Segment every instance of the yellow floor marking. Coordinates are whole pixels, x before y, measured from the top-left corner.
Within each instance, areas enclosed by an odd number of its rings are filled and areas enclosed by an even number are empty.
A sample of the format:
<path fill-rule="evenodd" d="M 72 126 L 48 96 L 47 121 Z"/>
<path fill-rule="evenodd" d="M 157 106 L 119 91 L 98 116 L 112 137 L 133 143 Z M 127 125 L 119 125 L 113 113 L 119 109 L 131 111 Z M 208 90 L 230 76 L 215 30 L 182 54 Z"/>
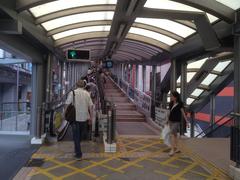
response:
<path fill-rule="evenodd" d="M 190 170 L 189 172 L 202 176 L 206 177 L 207 178 L 211 176 L 211 173 L 210 175 L 199 172 L 194 170 Z"/>
<path fill-rule="evenodd" d="M 172 177 L 174 175 L 169 173 L 168 173 L 158 170 L 153 171 L 156 172 L 156 173 L 165 175 L 169 177 Z"/>
<path fill-rule="evenodd" d="M 205 167 L 206 170 L 210 171 L 210 175 L 211 174 L 215 177 L 226 179 L 231 179 L 226 172 L 221 169 L 220 169 L 214 165 L 214 164 L 210 162 L 205 160 L 199 156 L 195 153 L 193 152 L 188 148 L 184 146 L 184 148 L 182 145 L 181 149 L 183 149 L 185 154 L 186 154 L 190 157 L 191 157 L 196 161 L 203 167 Z"/>
<path fill-rule="evenodd" d="M 162 165 L 171 167 L 175 168 L 179 168 L 179 166 L 171 164 L 164 163 L 150 158 L 151 159 L 146 159 L 149 161 L 151 161 Z"/>
<path fill-rule="evenodd" d="M 173 176 L 171 177 L 174 179 L 179 180 L 177 179 L 181 178 L 181 176 L 185 174 L 187 172 L 188 172 L 196 166 L 199 164 L 196 162 L 195 162 L 185 168 L 183 169 L 179 172 Z"/>

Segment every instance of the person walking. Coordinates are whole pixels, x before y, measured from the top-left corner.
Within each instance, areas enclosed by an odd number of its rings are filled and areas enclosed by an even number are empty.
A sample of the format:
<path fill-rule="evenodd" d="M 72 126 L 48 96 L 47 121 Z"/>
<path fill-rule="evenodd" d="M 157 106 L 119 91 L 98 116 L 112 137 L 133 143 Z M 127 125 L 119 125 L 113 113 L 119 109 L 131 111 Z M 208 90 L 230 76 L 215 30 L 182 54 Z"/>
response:
<path fill-rule="evenodd" d="M 75 156 L 76 160 L 80 160 L 82 159 L 82 155 L 81 146 L 80 144 L 83 137 L 83 133 L 87 130 L 88 123 L 92 123 L 87 121 L 91 121 L 92 117 L 92 109 L 93 103 L 91 99 L 90 94 L 85 90 L 84 89 L 85 84 L 83 80 L 79 80 L 77 83 L 77 88 L 78 89 L 74 90 L 75 97 L 73 97 L 73 92 L 70 92 L 68 96 L 65 104 L 70 104 L 73 102 L 73 98 L 75 98 L 76 119 L 71 125 L 72 127 L 73 136 L 75 151 Z"/>
<path fill-rule="evenodd" d="M 171 101 L 169 105 L 170 113 L 168 123 L 169 123 L 171 138 L 171 149 L 169 153 L 170 156 L 175 155 L 173 154 L 177 153 L 181 151 L 178 149 L 178 133 L 180 130 L 180 126 L 182 115 L 187 123 L 187 118 L 184 111 L 183 103 L 181 100 L 180 95 L 177 91 L 173 91 L 172 93 L 171 91 Z"/>

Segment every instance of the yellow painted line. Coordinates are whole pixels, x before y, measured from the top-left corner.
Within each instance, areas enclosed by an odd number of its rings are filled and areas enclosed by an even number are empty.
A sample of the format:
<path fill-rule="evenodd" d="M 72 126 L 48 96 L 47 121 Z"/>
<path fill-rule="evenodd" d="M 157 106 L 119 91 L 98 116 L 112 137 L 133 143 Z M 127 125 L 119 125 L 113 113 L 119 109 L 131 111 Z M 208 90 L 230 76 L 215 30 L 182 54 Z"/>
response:
<path fill-rule="evenodd" d="M 217 167 L 212 163 L 202 158 L 198 155 L 190 150 L 189 148 L 185 147 L 180 147 L 184 150 L 185 154 L 189 154 L 187 155 L 191 157 L 196 161 L 200 163 L 198 164 L 202 164 L 200 165 L 206 168 L 204 169 L 207 170 L 214 176 L 219 178 L 228 179 L 230 180 L 231 179 L 228 175 L 227 172 L 226 172 L 221 169 Z"/>
<path fill-rule="evenodd" d="M 179 158 L 178 160 L 177 158 L 177 160 L 190 164 L 194 162 L 190 161 Z"/>
<path fill-rule="evenodd" d="M 199 172 L 198 171 L 190 170 L 189 172 L 202 176 L 207 177 L 205 178 L 209 178 L 211 175 L 210 173 L 210 175 Z"/>
<path fill-rule="evenodd" d="M 98 177 L 97 176 L 90 173 L 86 172 L 82 169 L 77 168 L 73 166 L 69 165 L 65 163 L 63 163 L 54 159 L 51 160 L 51 161 L 61 165 L 64 167 L 66 167 L 70 169 L 75 170 L 75 173 L 74 172 L 74 171 L 70 173 L 63 176 L 61 177 L 65 177 L 64 178 L 69 176 L 69 174 L 81 173 L 82 173 L 90 177 L 94 178 Z"/>
<path fill-rule="evenodd" d="M 39 168 L 37 168 L 37 171 L 39 171 L 39 174 L 43 174 L 48 177 L 52 179 L 57 179 L 58 177 L 50 173 Z"/>
<path fill-rule="evenodd" d="M 179 180 L 177 179 L 181 178 L 181 176 L 188 172 L 196 166 L 199 164 L 196 162 L 195 162 L 193 163 L 182 170 L 173 176 L 171 177 L 174 179 Z"/>
<path fill-rule="evenodd" d="M 104 175 L 102 176 L 97 178 L 96 180 L 103 180 L 109 175 Z"/>
<path fill-rule="evenodd" d="M 171 164 L 167 164 L 156 160 L 149 158 L 151 159 L 146 159 L 149 161 L 150 161 L 161 164 L 162 165 L 171 167 L 175 168 L 179 168 L 179 166 Z"/>
<path fill-rule="evenodd" d="M 172 177 L 174 175 L 172 174 L 161 171 L 157 170 L 153 171 L 159 174 L 165 175 L 169 177 Z"/>

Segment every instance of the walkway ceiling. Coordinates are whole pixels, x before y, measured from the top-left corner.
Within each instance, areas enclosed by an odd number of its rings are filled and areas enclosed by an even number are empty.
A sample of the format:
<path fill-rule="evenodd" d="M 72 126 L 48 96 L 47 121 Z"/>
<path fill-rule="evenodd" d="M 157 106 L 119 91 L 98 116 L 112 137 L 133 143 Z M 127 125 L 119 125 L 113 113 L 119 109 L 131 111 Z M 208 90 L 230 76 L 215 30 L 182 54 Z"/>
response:
<path fill-rule="evenodd" d="M 230 24 L 234 22 L 234 11 L 240 8 L 240 0 L 210 0 L 206 1 L 192 0 L 100 0 L 24 0 L 16 0 L 14 11 L 18 12 L 22 17 L 26 18 L 26 15 L 33 18 L 35 26 L 44 29 L 46 37 L 52 41 L 52 50 L 59 49 L 64 52 L 70 48 L 90 49 L 92 53 L 92 60 L 103 59 L 109 57 L 119 62 L 125 61 L 130 62 L 156 62 L 157 59 L 166 58 L 170 58 L 170 55 L 175 52 L 176 47 L 184 46 L 187 40 L 195 36 L 200 36 L 201 40 L 198 43 L 207 50 L 215 50 L 221 46 L 217 31 L 214 26 L 220 22 L 222 22 Z M 22 25 L 27 30 L 32 30 Z"/>

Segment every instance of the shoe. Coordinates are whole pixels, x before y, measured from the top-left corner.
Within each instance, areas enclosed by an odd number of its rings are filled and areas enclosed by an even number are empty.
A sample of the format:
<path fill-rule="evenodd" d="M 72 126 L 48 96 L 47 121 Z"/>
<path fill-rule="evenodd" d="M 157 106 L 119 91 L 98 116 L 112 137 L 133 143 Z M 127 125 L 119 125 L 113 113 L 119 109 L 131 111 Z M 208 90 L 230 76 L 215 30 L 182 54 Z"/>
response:
<path fill-rule="evenodd" d="M 173 152 L 175 153 L 179 153 L 182 152 L 178 149 L 177 149 Z"/>
<path fill-rule="evenodd" d="M 169 156 L 173 156 L 175 152 L 176 151 L 172 150 L 169 152 Z"/>
<path fill-rule="evenodd" d="M 82 157 L 80 156 L 75 155 L 74 157 L 76 161 L 81 161 L 82 159 Z"/>

